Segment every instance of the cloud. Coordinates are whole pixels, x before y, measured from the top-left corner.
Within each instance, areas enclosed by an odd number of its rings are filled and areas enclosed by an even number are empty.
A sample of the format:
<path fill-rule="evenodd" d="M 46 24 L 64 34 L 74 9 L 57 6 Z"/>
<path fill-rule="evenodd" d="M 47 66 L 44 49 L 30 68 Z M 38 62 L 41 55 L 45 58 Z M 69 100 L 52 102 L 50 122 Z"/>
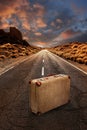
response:
<path fill-rule="evenodd" d="M 65 0 L 55 0 L 57 1 L 51 0 L 47 1 L 47 0 L 10 0 L 0 0 L 0 28 L 6 29 L 7 28 L 10 26 L 14 26 L 18 28 L 23 34 L 25 38 L 33 44 L 35 41 L 35 44 L 38 44 L 42 46 L 49 45 L 50 42 L 51 44 L 51 41 L 56 40 L 60 41 L 61 39 L 62 41 L 64 40 L 73 38 L 74 40 L 75 36 L 77 36 L 82 33 L 85 33 L 87 30 L 87 23 L 85 22 L 81 23 L 78 17 L 81 19 L 83 15 L 86 16 L 87 8 L 87 2 L 83 2 L 82 0 L 79 0 L 79 2 L 76 0 L 66 0 L 66 3 Z M 72 27 L 76 26 L 76 28 L 75 29 Z"/>
<path fill-rule="evenodd" d="M 73 2 L 71 6 L 73 10 L 76 14 L 83 14 L 84 12 L 84 8 L 81 8 L 80 6 L 80 8 L 74 3 Z"/>
<path fill-rule="evenodd" d="M 81 31 L 77 30 L 79 31 L 75 31 L 73 30 L 75 29 L 71 28 L 67 30 L 62 32 L 55 38 L 54 39 L 53 41 L 61 41 L 73 38 L 77 36 L 81 35 Z"/>
<path fill-rule="evenodd" d="M 42 18 L 38 18 L 36 21 L 36 24 L 38 28 L 43 28 L 47 26 L 45 22 L 44 22 Z"/>
<path fill-rule="evenodd" d="M 43 6 L 39 4 L 34 4 L 32 7 L 30 4 L 27 0 L 17 0 L 13 1 L 13 0 L 10 2 L 9 0 L 5 0 L 5 2 L 1 2 L 0 5 L 0 17 L 3 18 L 3 17 L 7 19 L 14 19 L 15 16 L 16 17 L 18 18 L 15 20 L 20 20 L 18 21 L 22 24 L 22 28 L 23 27 L 26 29 L 30 30 L 31 23 L 33 22 L 37 27 L 36 29 L 41 28 L 42 28 L 46 27 L 46 24 L 43 19 L 43 15 L 45 11 Z M 14 14 L 14 17 L 13 16 Z"/>
<path fill-rule="evenodd" d="M 50 25 L 53 26 L 55 26 L 55 23 L 52 21 Z"/>
<path fill-rule="evenodd" d="M 1 25 L 0 24 L 0 29 L 4 29 L 9 28 L 9 24 L 5 23 Z"/>
<path fill-rule="evenodd" d="M 63 39 L 67 39 L 74 36 L 75 35 L 79 33 L 77 32 L 76 32 L 71 29 L 70 29 L 68 30 L 67 30 L 61 33 L 59 36 L 60 37 Z"/>
<path fill-rule="evenodd" d="M 57 20 L 56 18 L 56 22 L 60 23 L 60 24 L 64 22 L 62 20 L 58 18 Z"/>
<path fill-rule="evenodd" d="M 0 13 L 1 23 L 6 25 L 7 23 L 10 27 L 10 25 L 15 25 L 17 27 L 20 25 L 18 23 L 20 18 L 20 22 L 21 21 L 20 17 L 21 19 L 21 15 L 22 17 L 26 17 L 27 14 L 25 10 L 22 9 L 27 7 L 25 6 L 28 6 L 28 4 L 27 0 L 23 1 L 25 0 L 17 0 L 13 1 L 13 0 L 12 1 L 6 0 L 4 1 L 0 1 Z M 8 26 L 4 26 L 5 28 Z"/>
<path fill-rule="evenodd" d="M 32 45 L 35 46 L 42 47 L 46 47 L 47 42 L 46 44 L 46 42 L 41 42 L 37 41 L 39 42 L 33 42 Z"/>
<path fill-rule="evenodd" d="M 37 14 L 37 16 L 41 16 L 42 18 L 42 14 L 43 16 L 45 9 L 44 11 L 44 6 L 41 5 L 37 3 L 33 5 L 33 8 Z"/>
<path fill-rule="evenodd" d="M 12 1 L 14 0 L 11 1 L 7 0 L 3 1 L 1 0 L 0 3 L 0 16 L 3 17 L 1 16 L 6 17 L 10 17 L 11 15 L 11 14 L 15 13 L 18 7 L 20 7 L 20 4 L 17 4 L 24 1 L 22 0 L 23 1 L 19 0 Z"/>
<path fill-rule="evenodd" d="M 30 30 L 30 28 L 31 30 L 30 25 L 27 19 L 23 19 L 25 20 L 22 20 L 22 27 L 26 30 Z"/>
<path fill-rule="evenodd" d="M 33 33 L 37 36 L 41 36 L 43 34 L 39 32 L 35 32 L 37 33 Z"/>

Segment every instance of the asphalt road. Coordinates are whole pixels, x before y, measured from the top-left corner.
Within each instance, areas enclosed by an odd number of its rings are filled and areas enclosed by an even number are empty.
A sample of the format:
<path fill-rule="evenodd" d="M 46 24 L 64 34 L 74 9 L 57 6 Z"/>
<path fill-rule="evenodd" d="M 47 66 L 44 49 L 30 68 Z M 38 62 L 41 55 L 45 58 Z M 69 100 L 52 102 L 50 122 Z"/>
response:
<path fill-rule="evenodd" d="M 0 76 L 0 130 L 87 130 L 87 74 L 84 73 L 69 64 L 57 56 L 47 51 L 41 51 L 30 58 L 24 62 L 16 66 L 12 69 Z M 55 109 L 44 114 L 40 116 L 37 116 L 32 113 L 31 112 L 29 108 L 29 80 L 32 79 L 41 77 L 46 76 L 50 74 L 59 74 L 61 73 L 70 75 L 71 79 L 71 88 L 70 95 L 71 95 L 69 103 L 61 107 Z"/>

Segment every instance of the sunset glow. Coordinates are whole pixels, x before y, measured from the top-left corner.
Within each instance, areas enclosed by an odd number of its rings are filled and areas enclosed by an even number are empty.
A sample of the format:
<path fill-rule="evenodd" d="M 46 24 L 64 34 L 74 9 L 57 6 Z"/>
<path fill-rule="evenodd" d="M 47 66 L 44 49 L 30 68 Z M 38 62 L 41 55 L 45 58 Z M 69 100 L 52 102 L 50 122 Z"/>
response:
<path fill-rule="evenodd" d="M 0 0 L 0 29 L 5 29 L 5 30 L 9 29 L 10 26 L 14 26 L 19 29 L 22 33 L 24 38 L 25 36 L 27 40 L 31 45 L 41 46 L 40 45 L 49 47 L 50 46 L 52 45 L 53 46 L 60 44 L 62 42 L 71 41 L 75 40 L 76 41 L 87 41 L 87 13 L 86 15 L 87 9 L 87 1 L 85 0 L 84 1 L 80 0 L 78 4 L 78 0 L 48 0 L 50 1 L 44 0 L 10 0 L 12 1 L 7 0 L 3 1 L 4 0 Z M 84 36 L 85 34 L 85 38 Z"/>

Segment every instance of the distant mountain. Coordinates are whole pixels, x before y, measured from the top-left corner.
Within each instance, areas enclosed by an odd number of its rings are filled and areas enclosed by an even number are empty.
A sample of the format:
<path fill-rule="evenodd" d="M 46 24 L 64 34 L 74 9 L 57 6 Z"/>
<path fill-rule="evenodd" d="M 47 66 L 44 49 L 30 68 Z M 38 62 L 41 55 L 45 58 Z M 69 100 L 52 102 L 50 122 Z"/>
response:
<path fill-rule="evenodd" d="M 2 29 L 0 29 L 0 44 L 10 43 L 13 44 L 21 44 L 27 46 L 29 46 L 29 43 L 25 40 L 23 40 L 22 33 L 15 27 L 10 27 L 9 32 L 6 32 Z"/>

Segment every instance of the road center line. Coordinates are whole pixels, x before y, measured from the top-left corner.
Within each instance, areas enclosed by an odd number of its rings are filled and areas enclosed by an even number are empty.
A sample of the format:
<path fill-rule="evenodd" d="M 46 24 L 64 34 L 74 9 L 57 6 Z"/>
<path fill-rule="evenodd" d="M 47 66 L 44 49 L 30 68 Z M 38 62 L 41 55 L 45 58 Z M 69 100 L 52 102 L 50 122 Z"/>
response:
<path fill-rule="evenodd" d="M 44 67 L 42 67 L 42 72 L 41 73 L 43 77 L 44 75 Z"/>
<path fill-rule="evenodd" d="M 43 58 L 43 62 L 44 64 L 44 60 Z"/>

